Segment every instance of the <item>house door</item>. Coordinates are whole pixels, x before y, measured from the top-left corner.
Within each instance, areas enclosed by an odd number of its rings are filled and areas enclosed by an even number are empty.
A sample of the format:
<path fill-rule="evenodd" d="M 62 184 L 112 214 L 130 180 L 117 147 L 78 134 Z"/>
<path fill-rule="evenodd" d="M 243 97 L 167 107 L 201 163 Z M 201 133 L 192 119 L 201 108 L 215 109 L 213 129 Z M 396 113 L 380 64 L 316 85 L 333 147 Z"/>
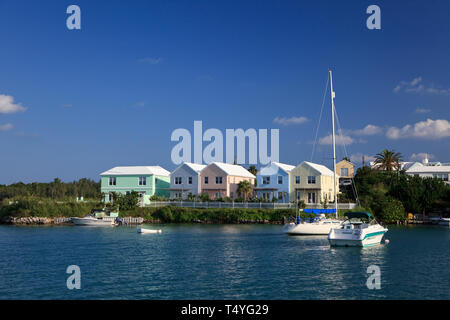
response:
<path fill-rule="evenodd" d="M 316 193 L 311 192 L 309 193 L 308 194 L 308 203 L 316 203 Z"/>

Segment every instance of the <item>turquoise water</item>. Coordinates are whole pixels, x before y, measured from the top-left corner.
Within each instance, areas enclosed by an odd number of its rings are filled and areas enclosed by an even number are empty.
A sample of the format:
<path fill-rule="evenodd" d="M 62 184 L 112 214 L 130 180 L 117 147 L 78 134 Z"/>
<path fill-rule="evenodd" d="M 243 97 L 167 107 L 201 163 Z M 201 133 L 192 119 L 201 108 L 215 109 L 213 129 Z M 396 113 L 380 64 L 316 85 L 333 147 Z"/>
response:
<path fill-rule="evenodd" d="M 107 228 L 64 226 L 42 227 L 0 226 L 0 299 L 450 299 L 450 229 L 442 227 L 390 227 L 386 237 L 391 243 L 370 248 L 330 248 L 326 237 L 290 237 L 281 233 L 281 226 L 267 225 L 161 225 L 162 234 L 137 235 L 135 227 L 121 227 Z M 70 265 L 78 265 L 81 269 L 81 290 L 67 290 L 65 269 Z M 381 290 L 369 290 L 366 286 L 368 265 L 378 265 L 381 270 Z"/>

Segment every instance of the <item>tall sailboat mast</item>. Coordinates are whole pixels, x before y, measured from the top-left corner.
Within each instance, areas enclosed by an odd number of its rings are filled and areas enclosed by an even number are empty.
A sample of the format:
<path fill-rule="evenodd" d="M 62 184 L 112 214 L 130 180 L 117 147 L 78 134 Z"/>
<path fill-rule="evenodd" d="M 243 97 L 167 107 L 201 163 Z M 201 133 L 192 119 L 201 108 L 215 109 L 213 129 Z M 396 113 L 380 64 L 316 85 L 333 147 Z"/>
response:
<path fill-rule="evenodd" d="M 335 108 L 334 103 L 335 93 L 333 90 L 332 74 L 332 70 L 331 69 L 329 70 L 330 80 L 331 97 L 332 121 L 332 133 L 333 155 L 333 162 L 334 184 L 334 194 L 335 202 L 336 218 L 338 218 L 338 207 L 337 196 L 336 165 L 336 149 L 335 128 Z"/>

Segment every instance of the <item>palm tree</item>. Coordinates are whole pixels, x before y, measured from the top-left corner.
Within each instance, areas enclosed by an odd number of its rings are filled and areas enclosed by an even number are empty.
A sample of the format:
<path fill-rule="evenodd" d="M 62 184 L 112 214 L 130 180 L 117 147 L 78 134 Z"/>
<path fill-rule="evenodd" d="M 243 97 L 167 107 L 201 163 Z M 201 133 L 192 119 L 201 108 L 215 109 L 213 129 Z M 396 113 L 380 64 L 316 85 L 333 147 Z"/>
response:
<path fill-rule="evenodd" d="M 238 186 L 237 191 L 244 199 L 244 202 L 246 202 L 248 196 L 252 191 L 252 186 L 250 182 L 246 180 L 239 182 Z"/>
<path fill-rule="evenodd" d="M 396 152 L 393 150 L 389 150 L 385 149 L 380 153 L 379 153 L 375 156 L 375 160 L 374 163 L 379 166 L 377 166 L 379 170 L 391 171 L 395 169 L 399 169 L 399 163 L 402 159 L 402 157 L 401 153 Z"/>
<path fill-rule="evenodd" d="M 256 176 L 258 171 L 256 167 L 257 166 L 251 165 L 248 170 L 249 172 Z"/>

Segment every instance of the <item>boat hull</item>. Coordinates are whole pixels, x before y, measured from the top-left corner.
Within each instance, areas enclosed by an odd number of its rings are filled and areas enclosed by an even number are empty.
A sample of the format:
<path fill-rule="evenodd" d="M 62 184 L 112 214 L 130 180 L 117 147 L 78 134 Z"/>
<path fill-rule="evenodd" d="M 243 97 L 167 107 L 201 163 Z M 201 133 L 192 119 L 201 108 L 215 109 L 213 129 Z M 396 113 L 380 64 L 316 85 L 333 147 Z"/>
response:
<path fill-rule="evenodd" d="M 93 219 L 88 218 L 72 218 L 72 222 L 76 225 L 83 226 L 113 226 L 114 224 L 114 220 Z"/>
<path fill-rule="evenodd" d="M 380 244 L 384 235 L 388 231 L 385 229 L 375 230 L 371 232 L 360 234 L 346 233 L 339 229 L 337 231 L 333 229 L 330 233 L 328 237 L 329 242 L 331 246 L 344 247 L 368 247 L 378 245 Z"/>
<path fill-rule="evenodd" d="M 342 224 L 339 222 L 331 222 L 329 223 L 313 223 L 287 224 L 284 228 L 284 232 L 289 235 L 322 235 L 327 236 L 332 228 L 337 228 Z"/>
<path fill-rule="evenodd" d="M 155 230 L 153 229 L 138 228 L 137 231 L 138 233 L 145 234 L 153 234 L 162 233 L 162 230 L 160 229 Z"/>
<path fill-rule="evenodd" d="M 440 218 L 439 225 L 444 226 L 450 226 L 450 218 L 442 218 L 441 220 Z"/>

